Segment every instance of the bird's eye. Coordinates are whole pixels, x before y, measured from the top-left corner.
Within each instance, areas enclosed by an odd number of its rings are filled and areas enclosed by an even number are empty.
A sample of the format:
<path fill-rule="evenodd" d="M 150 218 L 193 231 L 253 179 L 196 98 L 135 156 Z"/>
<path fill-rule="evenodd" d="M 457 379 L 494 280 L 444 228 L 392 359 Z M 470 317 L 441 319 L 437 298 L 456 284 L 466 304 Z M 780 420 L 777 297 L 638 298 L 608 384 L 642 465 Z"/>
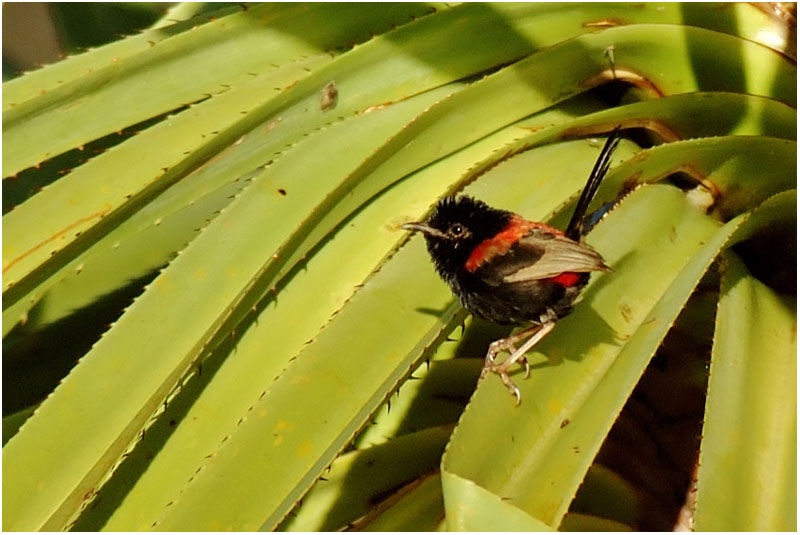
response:
<path fill-rule="evenodd" d="M 455 223 L 450 226 L 448 233 L 452 236 L 457 238 L 465 236 L 467 232 L 466 228 L 462 224 L 458 223 Z"/>

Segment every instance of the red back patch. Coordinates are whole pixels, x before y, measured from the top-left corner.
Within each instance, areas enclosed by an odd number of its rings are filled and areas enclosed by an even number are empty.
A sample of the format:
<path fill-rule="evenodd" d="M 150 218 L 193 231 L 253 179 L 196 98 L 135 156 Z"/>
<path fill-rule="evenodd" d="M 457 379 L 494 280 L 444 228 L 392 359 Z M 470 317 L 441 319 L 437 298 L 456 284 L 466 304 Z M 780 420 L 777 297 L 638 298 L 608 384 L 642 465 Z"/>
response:
<path fill-rule="evenodd" d="M 514 215 L 506 228 L 501 231 L 494 236 L 485 240 L 477 245 L 466 262 L 465 267 L 468 271 L 473 272 L 482 264 L 487 261 L 496 256 L 504 254 L 520 240 L 524 236 L 533 229 L 540 229 L 548 231 L 558 235 L 563 235 L 563 232 L 543 223 L 529 221 L 517 215 Z"/>

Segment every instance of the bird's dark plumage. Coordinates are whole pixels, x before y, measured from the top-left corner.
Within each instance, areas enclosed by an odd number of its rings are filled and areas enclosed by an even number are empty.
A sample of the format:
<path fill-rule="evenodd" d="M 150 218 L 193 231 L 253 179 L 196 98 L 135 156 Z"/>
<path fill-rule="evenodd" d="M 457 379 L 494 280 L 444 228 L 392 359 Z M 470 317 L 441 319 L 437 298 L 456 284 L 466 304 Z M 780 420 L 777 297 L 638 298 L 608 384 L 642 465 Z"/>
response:
<path fill-rule="evenodd" d="M 605 268 L 601 258 L 589 247 L 567 239 L 560 232 L 545 225 L 530 222 L 511 212 L 495 209 L 470 197 L 463 196 L 456 198 L 447 198 L 440 202 L 425 224 L 439 233 L 425 232 L 427 247 L 437 271 L 470 312 L 500 324 L 518 324 L 541 321 L 553 314 L 559 318 L 567 313 L 576 296 L 588 280 L 587 271 Z M 567 270 L 584 273 L 569 284 L 556 280 L 557 276 Z M 563 258 L 558 254 L 565 246 L 578 253 L 573 259 Z M 537 274 L 534 266 L 557 265 L 555 269 Z M 533 268 L 533 272 L 525 276 Z"/>
<path fill-rule="evenodd" d="M 589 225 L 586 216 L 588 207 L 609 167 L 611 155 L 620 140 L 620 127 L 611 132 L 591 173 L 565 231 L 558 230 L 546 224 L 529 221 L 514 213 L 494 208 L 469 196 L 447 197 L 441 200 L 425 221 L 405 224 L 404 228 L 423 232 L 429 252 L 437 271 L 470 312 L 500 324 L 533 324 L 528 329 L 489 345 L 484 371 L 496 372 L 520 403 L 519 391 L 508 376 L 508 368 L 517 361 L 527 363 L 523 354 L 553 328 L 554 322 L 568 313 L 583 287 L 588 283 L 590 272 L 608 269 L 601 256 L 581 240 Z M 501 364 L 496 363 L 496 355 L 507 350 L 511 356 Z M 528 337 L 524 345 L 517 346 L 518 341 Z"/>

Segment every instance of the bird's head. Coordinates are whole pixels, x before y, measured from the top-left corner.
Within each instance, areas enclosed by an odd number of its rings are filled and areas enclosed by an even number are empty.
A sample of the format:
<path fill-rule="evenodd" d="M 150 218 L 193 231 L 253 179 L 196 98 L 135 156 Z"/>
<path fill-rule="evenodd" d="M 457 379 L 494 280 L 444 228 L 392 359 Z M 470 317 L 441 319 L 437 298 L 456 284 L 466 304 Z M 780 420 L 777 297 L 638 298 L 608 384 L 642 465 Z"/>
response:
<path fill-rule="evenodd" d="M 420 222 L 407 223 L 401 226 L 407 230 L 423 232 L 428 250 L 439 272 L 457 272 L 464 269 L 464 265 L 477 245 L 501 231 L 508 225 L 513 216 L 511 212 L 495 209 L 480 201 L 467 196 L 454 197 L 450 196 L 442 199 L 436 206 L 428 218 Z"/>

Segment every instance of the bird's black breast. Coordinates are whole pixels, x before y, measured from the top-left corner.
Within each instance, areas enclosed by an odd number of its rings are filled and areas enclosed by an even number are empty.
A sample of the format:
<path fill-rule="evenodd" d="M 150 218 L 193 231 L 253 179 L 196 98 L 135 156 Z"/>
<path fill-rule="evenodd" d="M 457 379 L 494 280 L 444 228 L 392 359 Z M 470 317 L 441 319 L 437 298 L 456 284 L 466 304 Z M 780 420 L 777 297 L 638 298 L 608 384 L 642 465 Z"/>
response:
<path fill-rule="evenodd" d="M 496 277 L 481 278 L 479 269 L 473 274 L 465 274 L 454 280 L 451 286 L 463 305 L 472 313 L 499 324 L 512 324 L 537 323 L 541 322 L 552 313 L 558 318 L 568 314 L 581 289 L 585 286 L 589 278 L 589 273 L 581 274 L 578 284 L 569 287 L 547 280 L 534 280 L 510 283 L 504 282 L 497 282 Z"/>

